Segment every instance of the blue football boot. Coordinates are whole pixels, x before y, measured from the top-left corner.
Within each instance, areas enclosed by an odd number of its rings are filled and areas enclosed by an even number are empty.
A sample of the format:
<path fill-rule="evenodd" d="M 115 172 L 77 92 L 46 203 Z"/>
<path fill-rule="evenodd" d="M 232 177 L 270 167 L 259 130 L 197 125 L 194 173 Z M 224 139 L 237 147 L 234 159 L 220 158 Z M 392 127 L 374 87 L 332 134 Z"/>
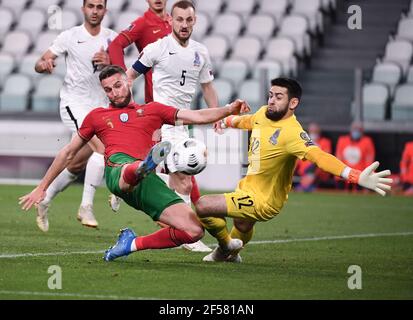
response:
<path fill-rule="evenodd" d="M 146 177 L 150 172 L 154 171 L 159 164 L 164 161 L 170 152 L 172 147 L 171 143 L 167 141 L 165 141 L 158 143 L 152 147 L 145 159 L 141 162 L 135 173 L 137 178 L 139 181 Z"/>
<path fill-rule="evenodd" d="M 113 246 L 106 250 L 103 259 L 108 262 L 120 257 L 129 255 L 131 252 L 131 246 L 132 242 L 136 237 L 136 235 L 133 230 L 127 228 L 125 229 L 121 229 L 117 243 Z"/>

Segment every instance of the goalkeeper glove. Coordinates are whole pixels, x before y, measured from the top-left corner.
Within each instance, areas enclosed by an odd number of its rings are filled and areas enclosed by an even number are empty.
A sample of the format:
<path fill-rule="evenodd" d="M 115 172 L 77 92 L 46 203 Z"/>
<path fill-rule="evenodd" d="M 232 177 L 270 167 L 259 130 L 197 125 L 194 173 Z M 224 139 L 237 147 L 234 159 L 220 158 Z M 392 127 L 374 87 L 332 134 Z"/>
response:
<path fill-rule="evenodd" d="M 376 161 L 362 171 L 353 169 L 347 167 L 347 180 L 352 183 L 355 183 L 365 188 L 367 188 L 376 192 L 385 197 L 387 191 L 391 190 L 391 184 L 393 180 L 387 177 L 391 174 L 390 170 L 386 170 L 379 172 L 375 173 L 374 170 L 379 166 L 379 162 Z"/>

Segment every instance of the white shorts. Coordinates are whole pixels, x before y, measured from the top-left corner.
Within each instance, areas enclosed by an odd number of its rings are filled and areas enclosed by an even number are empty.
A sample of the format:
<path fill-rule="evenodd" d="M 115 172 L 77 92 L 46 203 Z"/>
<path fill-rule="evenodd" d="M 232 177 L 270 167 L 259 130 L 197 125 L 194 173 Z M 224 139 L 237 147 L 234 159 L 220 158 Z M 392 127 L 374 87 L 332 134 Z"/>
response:
<path fill-rule="evenodd" d="M 165 167 L 169 172 L 174 173 L 178 171 L 175 166 L 173 160 L 174 149 L 174 145 L 183 140 L 189 138 L 189 131 L 188 126 L 181 126 L 163 125 L 161 130 L 162 134 L 162 141 L 169 141 L 172 145 L 172 149 L 165 161 Z"/>
<path fill-rule="evenodd" d="M 76 133 L 77 131 L 81 126 L 84 120 L 87 115 L 92 109 L 82 106 L 84 107 L 74 105 L 66 104 L 61 104 L 60 107 L 60 113 L 61 119 L 64 125 L 70 129 L 73 133 Z M 70 116 L 68 109 L 70 110 L 71 114 Z"/>

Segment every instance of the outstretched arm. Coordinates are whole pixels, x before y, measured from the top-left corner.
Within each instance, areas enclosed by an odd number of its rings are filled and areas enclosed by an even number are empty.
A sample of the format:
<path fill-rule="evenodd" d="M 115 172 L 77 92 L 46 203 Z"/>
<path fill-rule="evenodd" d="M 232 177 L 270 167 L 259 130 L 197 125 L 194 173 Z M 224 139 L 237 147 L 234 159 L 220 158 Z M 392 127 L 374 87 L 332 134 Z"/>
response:
<path fill-rule="evenodd" d="M 73 140 L 67 145 L 62 149 L 59 152 L 43 178 L 38 186 L 30 193 L 23 196 L 19 198 L 19 203 L 22 207 L 22 209 L 27 211 L 31 208 L 33 204 L 37 204 L 44 199 L 46 190 L 53 181 L 66 167 L 76 154 L 87 142 L 78 136 L 75 136 Z"/>
<path fill-rule="evenodd" d="M 200 110 L 192 110 L 180 109 L 177 114 L 177 120 L 182 121 L 184 125 L 187 124 L 207 124 L 215 122 L 226 117 L 230 115 L 238 114 L 251 111 L 248 105 L 244 100 L 237 99 L 237 100 L 228 105 L 224 107 L 216 108 L 212 108 Z"/>
<path fill-rule="evenodd" d="M 362 171 L 353 169 L 349 167 L 332 155 L 323 151 L 320 148 L 316 147 L 311 149 L 306 153 L 305 158 L 314 163 L 321 169 L 334 175 L 339 176 L 350 182 L 372 190 L 385 197 L 387 191 L 391 190 L 392 179 L 387 178 L 391 173 L 388 169 L 377 173 L 373 172 L 379 166 L 379 162 L 376 161 Z"/>

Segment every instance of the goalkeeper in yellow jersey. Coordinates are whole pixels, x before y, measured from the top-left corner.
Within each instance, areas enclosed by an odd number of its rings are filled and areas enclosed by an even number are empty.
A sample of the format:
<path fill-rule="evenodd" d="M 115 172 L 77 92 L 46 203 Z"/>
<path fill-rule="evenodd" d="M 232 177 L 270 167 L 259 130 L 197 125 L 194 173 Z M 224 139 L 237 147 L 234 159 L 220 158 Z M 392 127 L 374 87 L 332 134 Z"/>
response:
<path fill-rule="evenodd" d="M 325 152 L 315 145 L 297 120 L 294 114 L 295 109 L 299 106 L 302 90 L 298 82 L 292 79 L 284 78 L 272 79 L 269 94 L 268 105 L 262 107 L 253 115 L 229 116 L 223 120 L 224 127 L 228 127 L 251 130 L 250 147 L 248 157 L 249 163 L 247 175 L 239 183 L 235 191 L 230 193 L 203 196 L 196 205 L 197 213 L 208 232 L 218 240 L 219 246 L 211 253 L 203 258 L 204 261 L 242 262 L 239 252 L 252 237 L 254 230 L 254 224 L 258 221 L 266 221 L 271 219 L 279 213 L 286 202 L 292 186 L 292 179 L 297 159 L 304 159 L 312 162 L 325 171 L 366 188 L 373 190 L 384 196 L 391 188 L 392 179 L 387 178 L 390 174 L 389 170 L 374 173 L 380 163 L 376 162 L 361 171 L 355 170 L 347 166 L 331 154 Z M 230 217 L 234 219 L 234 225 L 231 231 L 227 229 L 225 217 Z"/>

